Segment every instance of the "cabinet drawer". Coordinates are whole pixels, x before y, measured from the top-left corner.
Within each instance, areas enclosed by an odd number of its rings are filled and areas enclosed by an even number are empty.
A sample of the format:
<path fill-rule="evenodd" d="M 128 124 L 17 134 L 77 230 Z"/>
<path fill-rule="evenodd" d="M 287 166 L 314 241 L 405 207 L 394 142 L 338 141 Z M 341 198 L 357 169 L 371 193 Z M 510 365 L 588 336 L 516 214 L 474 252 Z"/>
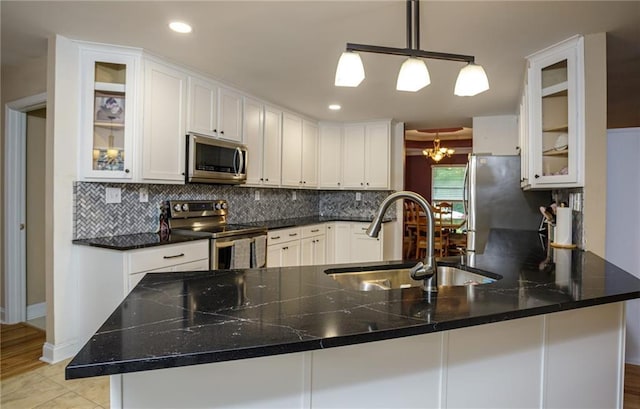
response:
<path fill-rule="evenodd" d="M 282 243 L 294 240 L 299 240 L 301 237 L 301 230 L 298 226 L 294 228 L 290 228 L 273 230 L 268 232 L 267 244 L 269 245 Z"/>
<path fill-rule="evenodd" d="M 324 235 L 326 234 L 326 225 L 324 224 L 316 224 L 318 225 L 313 225 L 301 227 L 302 233 L 302 238 L 315 237 L 313 236 Z"/>
<path fill-rule="evenodd" d="M 209 247 L 209 239 L 200 241 L 171 245 L 161 246 L 150 249 L 143 249 L 132 252 L 129 257 L 130 274 L 163 268 L 198 260 L 204 259 L 208 259 Z"/>

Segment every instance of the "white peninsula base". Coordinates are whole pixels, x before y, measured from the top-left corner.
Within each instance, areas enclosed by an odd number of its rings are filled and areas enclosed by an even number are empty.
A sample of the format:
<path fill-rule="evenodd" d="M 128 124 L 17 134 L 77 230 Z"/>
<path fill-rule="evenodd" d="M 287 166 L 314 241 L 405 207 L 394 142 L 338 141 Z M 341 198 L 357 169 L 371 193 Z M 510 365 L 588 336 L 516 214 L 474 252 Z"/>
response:
<path fill-rule="evenodd" d="M 404 408 L 622 408 L 624 361 L 624 302 L 615 303 L 441 332 L 349 346 L 274 356 L 117 375 L 111 376 L 111 403 L 114 408 Z"/>

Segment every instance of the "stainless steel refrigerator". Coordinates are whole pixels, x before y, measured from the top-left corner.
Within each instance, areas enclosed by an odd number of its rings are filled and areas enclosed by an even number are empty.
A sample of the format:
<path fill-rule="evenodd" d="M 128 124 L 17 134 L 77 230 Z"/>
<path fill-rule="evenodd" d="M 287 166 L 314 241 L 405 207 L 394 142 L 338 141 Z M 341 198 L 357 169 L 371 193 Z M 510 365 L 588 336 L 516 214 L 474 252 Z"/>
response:
<path fill-rule="evenodd" d="M 537 231 L 541 226 L 542 215 L 539 210 L 540 206 L 548 206 L 551 202 L 551 191 L 523 191 L 520 186 L 521 168 L 519 156 L 496 156 L 484 154 L 472 154 L 469 158 L 465 180 L 465 200 L 467 215 L 467 253 L 472 254 L 480 254 L 484 252 L 491 229 L 507 229 Z"/>

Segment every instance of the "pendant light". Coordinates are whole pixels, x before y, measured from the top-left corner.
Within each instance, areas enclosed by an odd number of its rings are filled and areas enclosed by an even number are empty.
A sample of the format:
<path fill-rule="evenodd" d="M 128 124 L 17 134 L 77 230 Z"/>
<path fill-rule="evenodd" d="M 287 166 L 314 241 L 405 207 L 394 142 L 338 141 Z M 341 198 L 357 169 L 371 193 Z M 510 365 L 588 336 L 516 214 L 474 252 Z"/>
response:
<path fill-rule="evenodd" d="M 480 65 L 475 64 L 475 56 L 473 56 L 420 50 L 419 13 L 419 0 L 407 0 L 406 25 L 407 47 L 403 48 L 347 43 L 345 52 L 341 55 L 336 72 L 335 81 L 335 86 L 352 87 L 357 87 L 365 77 L 364 68 L 358 52 L 364 52 L 403 56 L 408 57 L 401 66 L 396 85 L 396 90 L 415 92 L 430 84 L 429 73 L 425 63 L 420 59 L 435 59 L 468 63 L 460 70 L 454 91 L 454 95 L 465 96 L 471 96 L 476 95 L 489 89 L 488 79 L 484 70 Z"/>

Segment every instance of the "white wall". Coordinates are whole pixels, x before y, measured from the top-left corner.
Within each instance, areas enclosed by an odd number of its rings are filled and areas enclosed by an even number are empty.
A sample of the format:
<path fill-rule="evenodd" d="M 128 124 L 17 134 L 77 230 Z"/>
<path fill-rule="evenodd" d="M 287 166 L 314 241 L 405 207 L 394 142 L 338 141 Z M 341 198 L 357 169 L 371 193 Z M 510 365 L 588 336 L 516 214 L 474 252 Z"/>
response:
<path fill-rule="evenodd" d="M 494 155 L 518 155 L 519 136 L 518 119 L 516 115 L 504 115 L 502 116 L 495 116 L 473 117 L 473 153 L 490 153 Z"/>
<path fill-rule="evenodd" d="M 76 161 L 68 159 L 76 156 L 80 113 L 79 98 L 71 97 L 79 94 L 79 51 L 77 45 L 70 40 L 59 35 L 49 39 L 49 56 L 47 90 L 47 156 L 53 158 L 52 164 L 47 164 L 47 190 L 46 197 L 52 197 L 52 203 L 47 203 L 53 210 L 52 220 L 47 220 L 53 227 L 50 237 L 45 238 L 54 246 L 48 246 L 46 255 L 52 262 L 52 268 L 46 272 L 47 286 L 47 341 L 43 349 L 43 359 L 48 362 L 57 362 L 75 354 L 82 345 L 77 345 L 77 314 L 83 313 L 77 309 L 77 273 L 73 253 L 73 183 L 76 179 Z"/>
<path fill-rule="evenodd" d="M 616 265 L 640 278 L 640 216 L 638 212 L 640 208 L 640 145 L 640 128 L 618 129 L 608 130 L 607 147 L 607 188 L 608 192 L 606 206 L 607 210 L 606 223 L 606 259 Z M 640 365 L 640 298 L 627 302 L 627 321 L 626 362 Z"/>

